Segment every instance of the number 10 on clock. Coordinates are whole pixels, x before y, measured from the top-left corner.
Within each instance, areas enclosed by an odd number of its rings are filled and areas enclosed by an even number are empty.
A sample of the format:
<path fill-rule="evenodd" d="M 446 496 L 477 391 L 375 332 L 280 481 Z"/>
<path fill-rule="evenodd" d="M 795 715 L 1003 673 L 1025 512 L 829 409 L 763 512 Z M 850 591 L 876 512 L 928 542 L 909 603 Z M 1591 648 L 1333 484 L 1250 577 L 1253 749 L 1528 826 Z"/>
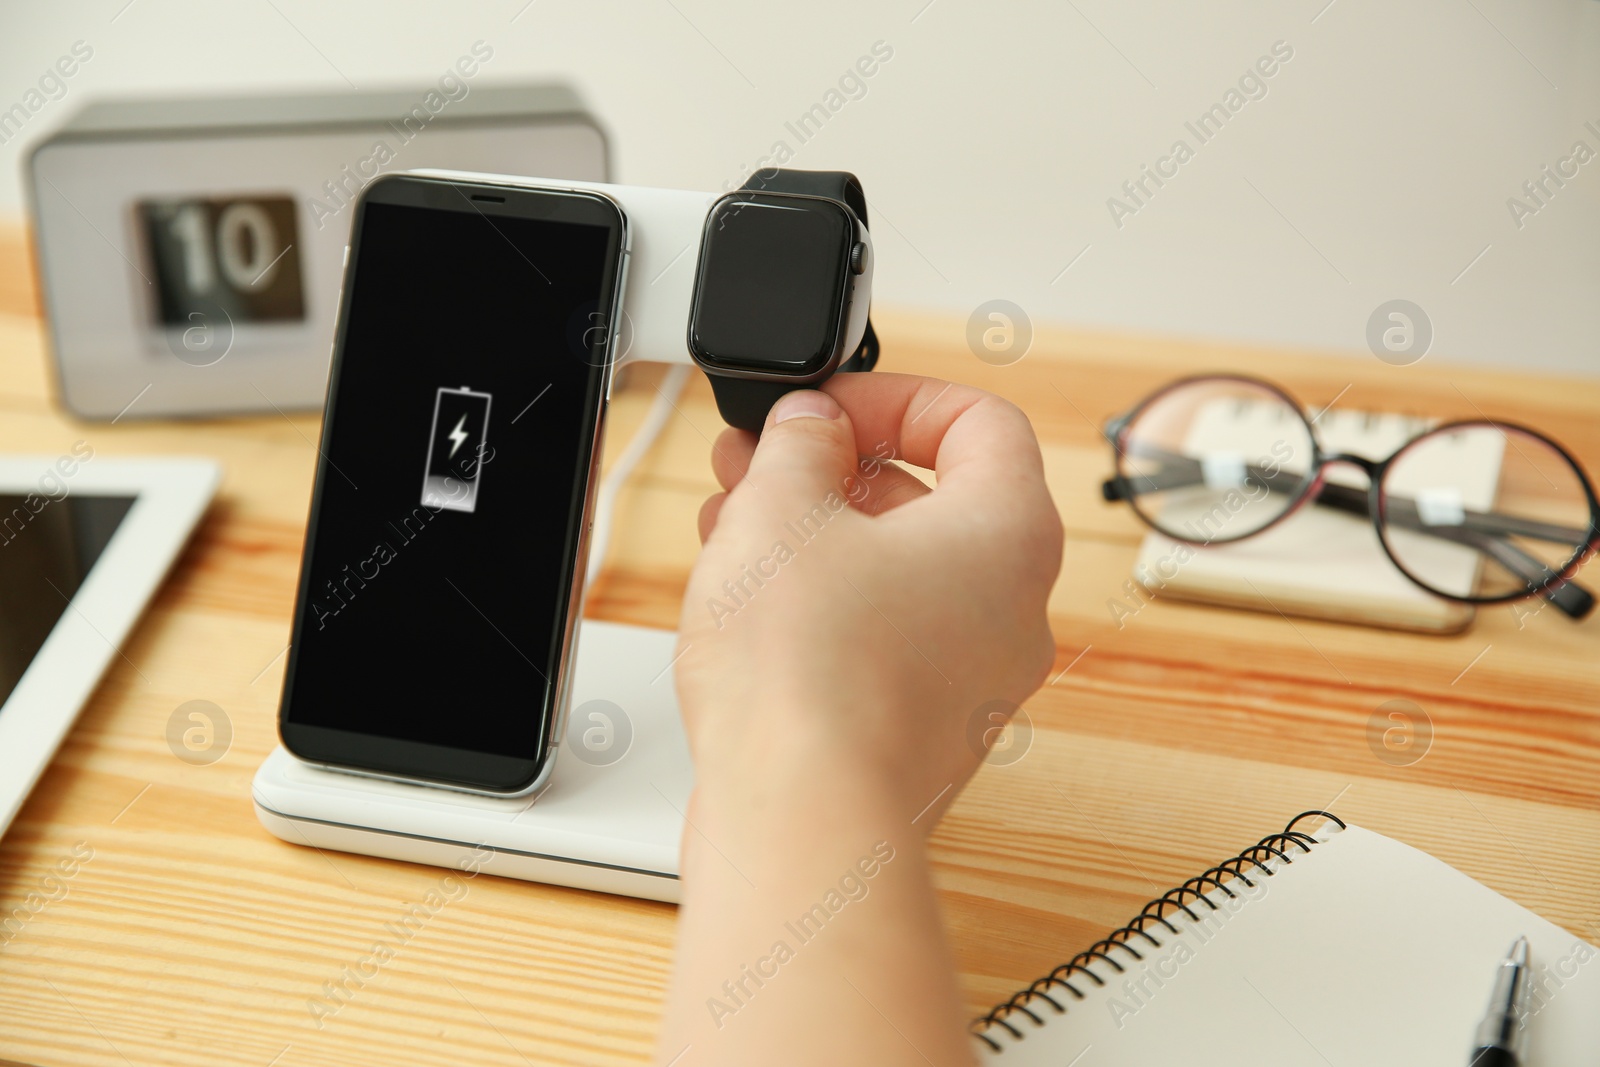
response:
<path fill-rule="evenodd" d="M 253 198 L 144 200 L 137 204 L 149 261 L 154 268 L 156 318 L 162 325 L 188 327 L 194 314 L 224 313 L 234 323 L 302 320 L 305 314 L 294 201 L 285 195 Z"/>

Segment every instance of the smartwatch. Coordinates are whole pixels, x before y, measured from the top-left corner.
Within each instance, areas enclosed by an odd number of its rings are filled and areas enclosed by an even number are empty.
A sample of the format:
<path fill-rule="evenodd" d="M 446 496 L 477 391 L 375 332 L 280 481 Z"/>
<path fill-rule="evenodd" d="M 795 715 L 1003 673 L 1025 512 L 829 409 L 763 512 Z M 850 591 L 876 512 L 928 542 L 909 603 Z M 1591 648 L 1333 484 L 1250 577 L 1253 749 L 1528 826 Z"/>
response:
<path fill-rule="evenodd" d="M 709 377 L 720 413 L 729 425 L 759 432 L 774 402 L 792 390 L 815 387 L 838 371 L 870 371 L 878 357 L 878 342 L 869 317 L 873 257 L 861 184 L 852 173 L 774 169 L 757 173 L 740 190 L 716 200 L 705 218 L 687 331 L 688 353 Z"/>
<path fill-rule="evenodd" d="M 850 173 L 772 169 L 758 172 L 739 191 L 717 198 L 693 191 L 420 168 L 414 175 L 516 187 L 590 191 L 613 202 L 624 215 L 624 258 L 616 308 L 594 308 L 570 324 L 575 358 L 591 358 L 593 330 L 616 331 L 615 343 L 604 347 L 615 362 L 695 363 L 708 374 L 721 415 L 730 425 L 759 432 L 772 405 L 788 391 L 817 386 L 838 371 L 871 370 L 880 350 L 869 317 L 874 262 L 864 195 L 859 181 Z M 560 262 L 540 262 L 541 274 L 561 269 Z"/>

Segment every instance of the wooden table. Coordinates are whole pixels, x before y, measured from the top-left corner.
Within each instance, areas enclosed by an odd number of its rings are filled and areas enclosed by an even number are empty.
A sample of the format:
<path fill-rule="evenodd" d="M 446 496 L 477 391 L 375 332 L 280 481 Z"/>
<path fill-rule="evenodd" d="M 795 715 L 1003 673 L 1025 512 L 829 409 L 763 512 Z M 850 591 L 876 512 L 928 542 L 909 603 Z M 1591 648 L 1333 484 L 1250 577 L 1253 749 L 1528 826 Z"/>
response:
<path fill-rule="evenodd" d="M 1096 423 L 1180 372 L 1228 368 L 1272 377 L 1314 405 L 1344 394 L 1340 405 L 1464 417 L 1481 410 L 1542 427 L 1600 472 L 1600 383 L 1456 368 L 1435 357 L 1408 368 L 1300 352 L 1040 329 L 1028 357 L 1008 368 L 987 367 L 967 350 L 962 319 L 879 312 L 886 367 L 970 382 L 1018 401 L 1034 418 L 1068 536 L 1063 570 L 1051 602 L 1060 676 L 1027 704 L 1037 734 L 1019 763 L 984 768 L 933 835 L 932 853 L 969 1010 L 976 1013 L 1129 918 L 1149 898 L 1271 831 L 1302 809 L 1323 807 L 1427 850 L 1583 937 L 1600 940 L 1600 620 L 1574 625 L 1550 610 L 1519 623 L 1510 609 L 1489 609 L 1459 637 L 1414 636 L 1155 601 L 1119 627 L 1106 601 L 1121 597 L 1142 531 L 1126 508 L 1102 504 L 1097 489 L 1109 463 Z M 0 451 L 57 452 L 84 438 L 102 455 L 205 453 L 226 464 L 220 498 L 0 848 L 0 916 L 18 906 L 80 841 L 94 855 L 0 952 L 0 1056 L 40 1064 L 352 1065 L 640 1062 L 649 1053 L 673 947 L 672 907 L 484 876 L 438 914 L 320 1029 L 306 1005 L 441 879 L 437 869 L 297 847 L 268 836 L 251 813 L 250 777 L 271 748 L 318 430 L 315 414 L 185 422 L 78 424 L 55 407 L 21 229 L 0 230 Z M 708 389 L 697 379 L 675 419 L 622 496 L 610 557 L 589 615 L 670 629 L 696 545 L 694 510 L 712 488 L 707 442 L 721 426 Z M 233 747 L 221 761 L 199 768 L 174 758 L 164 738 L 169 714 L 188 699 L 213 700 L 232 718 Z M 1367 720 L 1381 702 L 1412 699 L 1434 723 L 1432 751 L 1411 767 L 1388 766 L 1368 749 Z M 639 368 L 615 401 L 613 443 L 624 441 L 647 408 L 658 369 Z"/>

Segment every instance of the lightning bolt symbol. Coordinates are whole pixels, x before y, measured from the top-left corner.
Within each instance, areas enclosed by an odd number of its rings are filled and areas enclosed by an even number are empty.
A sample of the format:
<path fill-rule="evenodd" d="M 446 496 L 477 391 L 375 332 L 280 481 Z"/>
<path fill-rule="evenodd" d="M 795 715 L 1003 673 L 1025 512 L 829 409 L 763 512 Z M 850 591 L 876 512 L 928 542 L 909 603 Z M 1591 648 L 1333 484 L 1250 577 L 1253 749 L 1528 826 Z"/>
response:
<path fill-rule="evenodd" d="M 466 415 L 463 414 L 454 429 L 446 436 L 454 442 L 454 444 L 448 458 L 453 458 L 468 436 L 464 430 L 464 426 Z"/>

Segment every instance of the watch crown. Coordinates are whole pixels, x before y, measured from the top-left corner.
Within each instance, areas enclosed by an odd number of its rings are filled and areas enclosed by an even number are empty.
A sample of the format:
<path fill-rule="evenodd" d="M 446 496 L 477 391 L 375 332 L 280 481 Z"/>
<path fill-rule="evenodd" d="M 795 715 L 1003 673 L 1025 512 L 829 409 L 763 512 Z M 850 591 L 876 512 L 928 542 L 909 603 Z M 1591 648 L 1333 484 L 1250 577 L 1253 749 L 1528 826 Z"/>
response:
<path fill-rule="evenodd" d="M 857 275 L 864 273 L 867 263 L 867 257 L 868 253 L 866 243 L 858 241 L 852 246 L 849 257 L 849 264 L 851 272 Z"/>

